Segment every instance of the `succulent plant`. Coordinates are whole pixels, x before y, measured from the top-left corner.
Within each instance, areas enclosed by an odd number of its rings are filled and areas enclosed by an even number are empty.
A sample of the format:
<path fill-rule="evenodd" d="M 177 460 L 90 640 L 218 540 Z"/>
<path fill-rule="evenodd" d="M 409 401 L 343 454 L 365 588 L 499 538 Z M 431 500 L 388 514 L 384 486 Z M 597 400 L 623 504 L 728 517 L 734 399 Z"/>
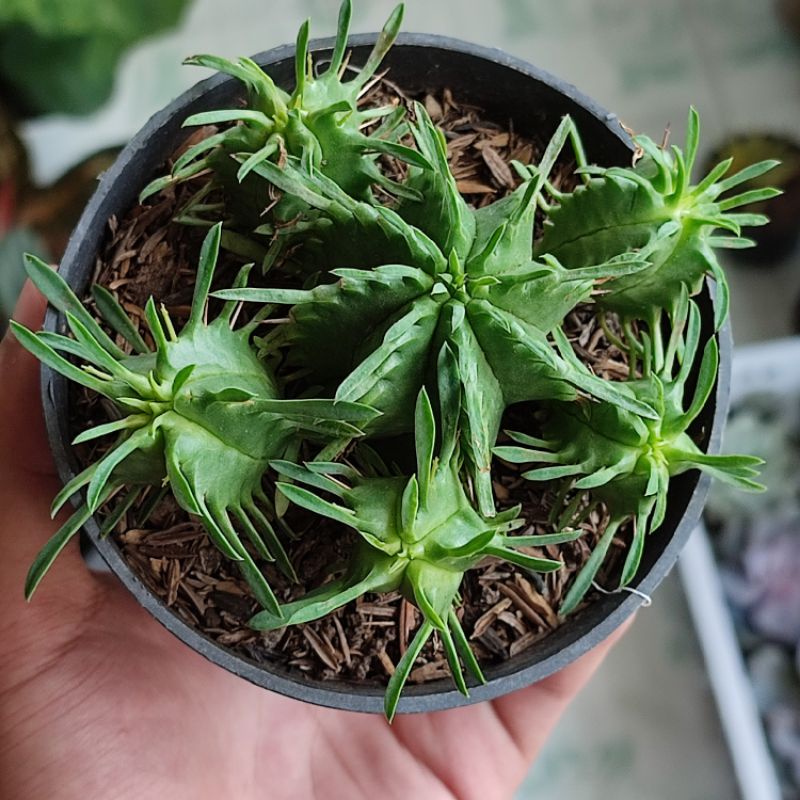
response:
<path fill-rule="evenodd" d="M 672 330 L 666 343 L 661 336 L 660 322 L 628 343 L 633 378 L 627 382 L 635 397 L 650 404 L 659 413 L 656 420 L 641 417 L 618 405 L 605 402 L 591 403 L 551 403 L 541 438 L 513 431 L 508 434 L 519 445 L 500 445 L 493 452 L 509 462 L 544 464 L 523 473 L 524 478 L 535 481 L 569 479 L 570 487 L 580 493 L 590 491 L 591 501 L 581 513 L 586 516 L 596 503 L 604 503 L 610 516 L 605 532 L 564 599 L 560 612 L 566 615 L 578 605 L 588 591 L 620 526 L 631 519 L 635 529 L 622 571 L 620 586 L 626 586 L 636 575 L 648 532 L 656 529 L 664 522 L 670 478 L 696 468 L 740 489 L 759 491 L 765 488 L 755 481 L 762 459 L 743 455 L 710 455 L 703 452 L 689 435 L 689 428 L 705 406 L 716 382 L 718 359 L 716 340 L 709 339 L 704 349 L 692 398 L 686 396 L 687 385 L 700 344 L 701 324 L 699 309 L 683 290 L 682 299 L 676 304 Z M 641 359 L 640 375 L 635 367 Z M 568 513 L 566 523 L 575 522 Z"/>
<path fill-rule="evenodd" d="M 287 153 L 301 160 L 305 169 L 319 170 L 352 196 L 370 200 L 374 184 L 392 193 L 418 196 L 385 175 L 376 162 L 378 154 L 387 154 L 424 168 L 427 164 L 419 152 L 395 141 L 403 130 L 404 107 L 388 106 L 361 110 L 358 101 L 376 79 L 375 74 L 398 33 L 403 14 L 403 5 L 395 7 L 365 64 L 348 81 L 343 79 L 349 68 L 345 54 L 352 10 L 350 0 L 344 0 L 340 9 L 337 35 L 328 66 L 315 76 L 308 49 L 309 20 L 302 25 L 297 37 L 295 60 L 295 87 L 291 94 L 278 87 L 264 70 L 248 57 L 232 61 L 212 55 L 196 55 L 185 60 L 186 64 L 208 67 L 237 78 L 247 87 L 248 101 L 245 107 L 196 113 L 185 120 L 184 126 L 226 125 L 230 126 L 188 148 L 174 163 L 171 173 L 150 183 L 141 193 L 141 201 L 170 185 L 187 180 L 210 168 L 218 182 L 227 188 L 226 209 L 251 229 L 263 222 L 263 212 L 271 202 L 268 183 L 247 178 L 262 162 L 281 164 Z M 294 198 L 285 198 L 275 214 L 284 220 L 292 218 L 303 205 Z M 378 128 L 368 135 L 361 128 L 380 119 Z"/>
<path fill-rule="evenodd" d="M 228 302 L 215 320 L 206 323 L 207 299 L 218 255 L 221 224 L 208 233 L 201 252 L 191 312 L 183 329 L 177 334 L 165 306 L 158 308 L 151 296 L 144 311 L 155 347 L 151 349 L 110 292 L 95 286 L 94 297 L 106 322 L 136 353 L 128 356 L 94 319 L 55 270 L 32 256 L 27 261 L 28 275 L 53 306 L 65 313 L 72 337 L 46 332 L 33 333 L 18 323 L 10 323 L 20 343 L 55 371 L 113 401 L 118 418 L 78 434 L 74 444 L 114 434 L 119 438 L 104 456 L 74 477 L 56 497 L 51 510 L 54 516 L 72 495 L 86 487 L 86 500 L 45 546 L 30 569 L 25 590 L 29 598 L 57 555 L 92 514 L 122 488 L 129 491 L 118 507 L 128 509 L 146 486 L 169 485 L 180 507 L 201 517 L 210 536 L 221 552 L 238 563 L 259 602 L 279 614 L 276 598 L 230 520 L 233 514 L 260 557 L 276 561 L 289 576 L 294 574 L 273 525 L 258 505 L 272 507 L 261 483 L 269 461 L 286 453 L 293 438 L 304 435 L 335 436 L 358 434 L 355 425 L 369 421 L 376 412 L 362 405 L 313 399 L 280 400 L 277 381 L 248 342 L 260 317 L 234 331 L 233 327 L 234 304 Z M 235 283 L 244 285 L 251 265 L 241 269 Z M 112 514 L 104 528 L 111 529 L 119 517 Z M 64 356 L 75 356 L 83 365 L 78 367 Z"/>
<path fill-rule="evenodd" d="M 599 308 L 616 312 L 626 318 L 648 319 L 658 309 L 669 308 L 683 286 L 693 293 L 698 290 L 705 275 L 710 274 L 717 283 L 716 323 L 718 328 L 727 316 L 729 297 L 727 281 L 715 253 L 715 249 L 752 247 L 755 243 L 740 236 L 742 226 L 761 226 L 769 222 L 765 215 L 734 211 L 738 208 L 782 194 L 777 188 L 763 187 L 724 197 L 730 191 L 772 170 L 779 162 L 772 160 L 759 161 L 726 178 L 733 161 L 732 157 L 718 164 L 697 185 L 690 182 L 699 142 L 700 122 L 695 108 L 689 111 L 685 149 L 660 147 L 646 135 L 633 137 L 641 157 L 633 167 L 600 167 L 581 164 L 582 171 L 592 179 L 568 194 L 549 188 L 555 205 L 548 209 L 548 218 L 536 253 L 555 255 L 567 268 L 580 268 L 634 249 L 640 250 L 651 266 L 637 277 L 623 277 L 604 286 L 606 293 L 596 298 Z"/>
<path fill-rule="evenodd" d="M 560 568 L 561 562 L 527 549 L 572 541 L 581 535 L 581 516 L 601 507 L 608 526 L 564 598 L 562 615 L 574 609 L 587 593 L 620 525 L 633 519 L 634 531 L 622 572 L 623 586 L 635 578 L 648 533 L 664 521 L 670 478 L 697 468 L 753 490 L 759 458 L 703 454 L 691 429 L 715 385 L 718 357 L 714 335 L 704 336 L 693 295 L 708 273 L 718 282 L 717 327 L 727 315 L 727 288 L 714 249 L 747 245 L 739 229 L 766 219 L 732 210 L 775 195 L 769 187 L 724 198 L 727 192 L 774 165 L 764 161 L 725 179 L 727 161 L 694 186 L 688 177 L 697 152 L 699 121 L 692 109 L 685 152 L 636 137 L 642 158 L 632 167 L 589 167 L 575 124 L 565 117 L 536 164 L 515 164 L 520 186 L 482 209 L 466 204 L 449 167 L 446 140 L 421 105 L 365 109 L 359 102 L 397 33 L 403 6 L 394 10 L 365 65 L 346 81 L 350 1 L 345 0 L 329 65 L 315 77 L 308 53 L 308 22 L 298 36 L 295 89 L 285 93 L 252 61 L 199 56 L 189 60 L 238 77 L 249 89 L 247 107 L 195 114 L 185 124 L 226 126 L 184 151 L 168 175 L 149 184 L 142 197 L 210 170 L 181 218 L 211 227 L 202 249 L 190 316 L 180 332 L 152 297 L 144 308 L 152 348 L 107 289 L 93 287 L 95 308 L 124 345 L 114 341 L 57 274 L 33 258 L 27 264 L 31 278 L 64 315 L 72 336 L 13 327 L 21 343 L 52 369 L 108 399 L 113 419 L 79 435 L 76 443 L 116 434 L 114 445 L 64 487 L 54 502 L 54 513 L 82 489 L 87 498 L 36 559 L 25 590 L 29 596 L 59 551 L 100 505 L 120 496 L 101 529 L 108 533 L 148 487 L 167 487 L 184 510 L 200 517 L 218 550 L 239 564 L 262 609 L 250 622 L 258 630 L 314 620 L 369 591 L 398 590 L 422 612 L 423 622 L 389 682 L 385 709 L 391 719 L 418 654 L 434 632 L 441 638 L 458 689 L 467 692 L 462 665 L 483 679 L 456 610 L 463 574 L 489 555 L 538 572 Z M 293 573 L 276 528 L 287 502 L 357 531 L 358 542 L 339 576 L 289 603 L 279 604 L 249 550 Z M 562 480 L 552 533 L 513 534 L 523 523 L 519 507 L 499 511 L 492 479 L 495 457 L 539 465 L 524 474 L 532 480 Z M 628 358 L 629 380 L 614 382 L 596 374 L 578 357 L 562 326 L 579 304 L 594 304 L 607 337 Z M 231 282 L 210 293 L 220 242 L 226 237 L 262 257 L 262 274 L 248 287 L 250 264 Z M 532 401 L 546 419 L 512 435 L 516 445 L 497 444 L 502 417 L 510 405 Z M 568 193 L 555 188 L 550 174 L 570 143 L 584 183 Z M 378 155 L 405 161 L 402 181 L 384 175 Z M 405 468 L 389 468 L 378 455 L 390 436 Z M 234 324 L 243 300 L 261 304 L 245 325 Z M 208 293 L 224 302 L 219 316 L 207 322 Z M 275 509 L 263 483 L 278 474 Z M 209 191 L 222 186 L 224 203 L 209 202 Z M 255 336 L 261 322 L 270 322 L 269 334 Z M 242 234 L 271 244 L 243 244 Z"/>
<path fill-rule="evenodd" d="M 250 621 L 256 629 L 270 629 L 317 619 L 369 591 L 399 591 L 420 609 L 424 620 L 390 680 L 385 699 L 386 717 L 393 718 L 401 691 L 422 647 L 435 630 L 441 636 L 453 677 L 461 693 L 468 694 L 461 668 L 461 659 L 479 681 L 485 680 L 460 624 L 455 605 L 464 573 L 488 555 L 541 572 L 558 569 L 562 562 L 525 553 L 518 548 L 535 547 L 575 540 L 584 532 L 577 529 L 542 535 L 508 535 L 523 524 L 519 505 L 488 518 L 475 509 L 460 476 L 461 459 L 457 427 L 461 386 L 455 354 L 444 344 L 439 356 L 441 437 L 436 458 L 436 421 L 426 389 L 420 389 L 415 408 L 416 472 L 410 476 L 392 474 L 388 469 L 367 476 L 345 463 L 312 462 L 301 466 L 290 462 L 272 462 L 279 474 L 312 488 L 284 482 L 277 486 L 295 504 L 354 529 L 361 539 L 343 576 L 282 607 L 282 616 L 265 609 Z"/>
<path fill-rule="evenodd" d="M 412 430 L 414 400 L 424 382 L 434 376 L 442 343 L 446 341 L 457 357 L 462 388 L 460 412 L 462 449 L 468 461 L 482 514 L 493 515 L 494 503 L 490 477 L 492 451 L 504 409 L 513 402 L 550 398 L 575 401 L 579 390 L 648 417 L 656 413 L 621 386 L 596 378 L 571 352 L 558 328 L 568 312 L 591 296 L 598 281 L 642 270 L 647 264 L 636 253 L 618 255 L 607 263 L 569 271 L 548 255 L 534 262 L 532 254 L 535 202 L 565 141 L 570 122 L 567 118 L 555 134 L 539 166 L 527 168 L 525 181 L 511 196 L 475 211 L 461 199 L 447 164 L 445 141 L 420 105 L 416 105 L 416 140 L 434 167 L 425 174 L 424 206 L 434 209 L 425 220 L 427 232 L 413 226 L 397 212 L 355 201 L 322 175 L 309 175 L 289 161 L 281 168 L 266 164 L 255 168 L 284 191 L 301 197 L 324 214 L 333 236 L 354 227 L 360 235 L 350 240 L 371 252 L 380 252 L 384 240 L 393 241 L 393 254 L 404 260 L 371 268 L 341 268 L 322 275 L 338 279 L 307 290 L 250 288 L 220 290 L 215 297 L 293 305 L 285 336 L 292 348 L 293 362 L 310 370 L 314 379 L 334 390 L 337 399 L 367 403 L 383 413 L 369 428 L 370 434 L 387 436 Z M 328 240 L 327 249 L 339 256 L 341 249 Z M 549 334 L 562 346 L 562 353 L 548 341 Z M 410 215 L 416 219 L 418 210 L 412 201 Z"/>

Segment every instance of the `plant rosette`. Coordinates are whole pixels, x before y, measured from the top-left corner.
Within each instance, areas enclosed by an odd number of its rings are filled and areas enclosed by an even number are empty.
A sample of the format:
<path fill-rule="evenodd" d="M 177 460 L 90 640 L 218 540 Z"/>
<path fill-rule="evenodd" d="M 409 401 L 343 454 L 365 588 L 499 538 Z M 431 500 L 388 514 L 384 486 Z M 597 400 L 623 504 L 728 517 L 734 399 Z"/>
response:
<path fill-rule="evenodd" d="M 292 46 L 234 62 L 203 55 L 189 60 L 225 72 L 199 84 L 147 123 L 105 175 L 73 235 L 58 274 L 30 258 L 27 271 L 52 304 L 42 333 L 14 327 L 21 343 L 42 359 L 44 407 L 50 440 L 65 487 L 53 503 L 55 511 L 71 498 L 78 508 L 33 564 L 26 589 L 30 595 L 60 550 L 82 527 L 113 570 L 147 610 L 197 652 L 258 685 L 321 705 L 364 711 L 428 711 L 496 697 L 539 680 L 575 660 L 625 620 L 668 572 L 700 513 L 711 473 L 743 488 L 756 489 L 758 458 L 716 456 L 726 408 L 730 354 L 727 285 L 715 251 L 747 245 L 740 229 L 767 219 L 737 208 L 775 196 L 769 187 L 743 193 L 736 188 L 775 166 L 763 161 L 731 176 L 728 161 L 692 184 L 700 121 L 691 110 L 686 145 L 665 150 L 643 135 L 631 140 L 616 119 L 565 83 L 507 55 L 441 37 L 398 34 L 403 8 L 396 9 L 381 34 L 347 38 L 351 4 L 343 2 L 336 41 L 309 43 L 307 23 Z M 200 519 L 216 549 L 235 564 L 261 609 L 250 621 L 254 630 L 278 629 L 316 619 L 370 591 L 398 591 L 423 619 L 388 683 L 311 680 L 280 661 L 254 660 L 191 627 L 135 574 L 112 535 L 143 491 L 156 498 L 170 493 L 178 507 Z M 91 288 L 97 319 L 82 305 L 111 217 L 124 218 L 138 199 L 171 192 L 203 174 L 211 177 L 176 217 L 207 228 L 188 320 L 177 327 L 157 296 L 146 303 L 142 328 L 102 285 Z M 534 575 L 564 568 L 555 548 L 580 540 L 593 513 L 606 530 L 571 583 L 555 627 L 531 647 L 499 663 L 480 664 L 459 614 L 463 574 L 488 558 L 505 560 Z M 363 107 L 358 100 L 386 68 L 406 95 L 446 90 L 539 141 L 542 155 L 531 163 L 515 163 L 517 189 L 477 209 L 464 201 L 449 165 L 446 138 L 419 103 Z M 287 506 L 354 532 L 357 542 L 332 580 L 287 603 L 278 598 L 260 565 L 273 559 L 289 578 Z M 500 505 L 491 477 L 502 461 L 527 465 L 521 483 L 550 480 L 555 498 L 547 530 L 536 530 L 518 506 Z M 579 303 L 592 309 L 600 332 L 626 363 L 627 380 L 608 380 L 580 358 L 562 325 Z M 99 459 L 80 470 L 71 448 L 69 380 L 104 397 L 112 415 L 76 440 L 115 437 Z M 440 640 L 454 680 L 404 685 L 430 637 Z M 620 537 L 628 552 L 603 593 L 592 592 L 612 539 Z M 212 283 L 220 249 L 254 259 L 226 284 Z M 222 126 L 190 146 L 164 170 L 186 137 L 185 125 Z M 570 158 L 577 166 L 575 188 L 556 187 L 554 167 Z M 501 432 L 509 408 L 532 413 L 526 430 Z"/>

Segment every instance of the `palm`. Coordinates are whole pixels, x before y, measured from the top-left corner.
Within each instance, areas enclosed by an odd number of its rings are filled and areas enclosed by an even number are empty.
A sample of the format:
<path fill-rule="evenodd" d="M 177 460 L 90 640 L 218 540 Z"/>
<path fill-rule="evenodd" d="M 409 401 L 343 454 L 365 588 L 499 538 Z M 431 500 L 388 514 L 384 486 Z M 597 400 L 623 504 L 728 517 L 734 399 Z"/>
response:
<path fill-rule="evenodd" d="M 217 668 L 178 642 L 142 610 L 112 579 L 91 579 L 74 546 L 62 555 L 30 606 L 21 598 L 24 573 L 38 548 L 55 527 L 46 510 L 57 488 L 37 406 L 37 366 L 16 344 L 6 340 L 0 348 L 0 373 L 5 391 L 0 399 L 0 562 L 0 583 L 5 589 L 5 608 L 0 621 L 0 796 L 24 799 L 50 796 L 65 800 L 87 797 L 291 798 L 495 798 L 509 798 L 559 714 L 602 657 L 600 649 L 551 679 L 502 700 L 447 712 L 399 717 L 391 727 L 380 717 L 316 708 L 263 691 Z M 41 304 L 27 291 L 20 307 L 28 325 L 41 316 Z"/>

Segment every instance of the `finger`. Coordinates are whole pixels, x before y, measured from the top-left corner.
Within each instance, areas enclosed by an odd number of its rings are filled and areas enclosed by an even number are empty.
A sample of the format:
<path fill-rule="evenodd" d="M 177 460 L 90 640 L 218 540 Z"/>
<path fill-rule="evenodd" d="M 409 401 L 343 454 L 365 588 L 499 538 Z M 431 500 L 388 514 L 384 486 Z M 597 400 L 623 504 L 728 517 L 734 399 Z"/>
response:
<path fill-rule="evenodd" d="M 12 332 L 8 331 L 0 344 L 0 383 L 2 387 L 0 394 L 0 451 L 3 455 L 0 470 L 11 469 L 13 476 L 27 480 L 29 476 L 22 473 L 30 473 L 41 476 L 54 476 L 55 472 L 47 441 L 41 405 L 40 390 L 40 365 L 36 358 L 22 347 Z M 27 280 L 20 295 L 13 317 L 18 323 L 37 331 L 43 322 L 46 300 L 31 283 Z"/>
<path fill-rule="evenodd" d="M 605 640 L 575 662 L 553 675 L 527 688 L 493 701 L 493 707 L 520 751 L 530 762 L 535 757 L 565 710 L 594 674 L 608 653 L 624 634 L 633 622 L 631 617 Z"/>

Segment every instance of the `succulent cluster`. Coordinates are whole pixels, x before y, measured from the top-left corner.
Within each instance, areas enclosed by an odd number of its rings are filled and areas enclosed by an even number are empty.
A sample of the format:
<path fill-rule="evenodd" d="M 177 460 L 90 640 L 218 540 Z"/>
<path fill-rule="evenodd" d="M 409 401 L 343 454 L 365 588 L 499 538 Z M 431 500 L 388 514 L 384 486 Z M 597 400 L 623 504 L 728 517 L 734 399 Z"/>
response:
<path fill-rule="evenodd" d="M 107 290 L 94 286 L 93 299 L 113 339 L 55 273 L 31 258 L 28 275 L 66 316 L 71 336 L 14 329 L 22 344 L 53 369 L 113 401 L 114 420 L 81 434 L 76 441 L 115 434 L 115 444 L 59 493 L 53 512 L 85 486 L 86 500 L 40 555 L 30 572 L 29 595 L 64 544 L 103 503 L 122 492 L 102 528 L 109 532 L 146 486 L 163 486 L 187 512 L 199 516 L 218 549 L 240 566 L 263 610 L 250 621 L 259 630 L 315 620 L 368 591 L 399 591 L 422 612 L 423 624 L 398 664 L 387 691 L 386 714 L 391 718 L 415 658 L 434 631 L 441 639 L 457 686 L 467 692 L 461 664 L 483 679 L 456 612 L 463 573 L 488 556 L 542 572 L 562 567 L 535 548 L 576 540 L 590 511 L 604 508 L 606 529 L 565 599 L 562 614 L 580 605 L 621 526 L 632 522 L 632 539 L 619 584 L 634 580 L 648 532 L 663 523 L 670 477 L 696 468 L 752 490 L 758 458 L 706 455 L 692 437 L 692 425 L 716 385 L 717 351 L 713 332 L 703 336 L 699 310 L 691 298 L 708 275 L 717 282 L 717 328 L 727 315 L 727 289 L 715 249 L 746 246 L 739 229 L 767 221 L 733 209 L 775 195 L 771 188 L 731 195 L 730 190 L 775 165 L 766 161 L 726 178 L 727 161 L 694 186 L 689 182 L 699 137 L 698 116 L 690 111 L 686 148 L 666 149 L 640 135 L 633 167 L 588 166 L 574 122 L 565 117 L 535 164 L 514 164 L 520 183 L 511 194 L 477 210 L 463 200 L 449 166 L 446 139 L 420 104 L 370 108 L 360 102 L 398 31 L 403 7 L 393 12 L 364 68 L 353 68 L 346 53 L 351 2 L 344 0 L 333 55 L 315 74 L 305 24 L 298 37 L 295 90 L 288 95 L 255 62 L 200 56 L 189 60 L 240 78 L 249 96 L 245 107 L 194 115 L 186 124 L 220 126 L 178 158 L 170 174 L 149 184 L 142 197 L 211 172 L 181 217 L 210 228 L 202 250 L 190 317 L 180 333 L 152 298 L 146 306 L 147 340 Z M 287 502 L 355 530 L 359 540 L 341 576 L 289 604 L 278 603 L 256 561 L 273 558 L 292 577 L 281 539 Z M 497 459 L 530 465 L 526 479 L 557 482 L 553 532 L 532 535 L 519 506 L 500 511 L 492 479 Z M 609 342 L 628 360 L 629 380 L 612 381 L 595 374 L 576 354 L 562 326 L 577 305 L 593 303 Z M 262 256 L 259 270 L 244 265 L 234 282 L 210 291 L 219 248 L 248 240 Z M 578 165 L 579 185 L 571 192 L 553 186 L 552 171 L 567 147 Z M 530 426 L 526 431 L 500 432 L 507 408 L 529 402 Z M 403 161 L 402 180 L 386 175 L 385 157 Z M 218 315 L 208 322 L 208 295 L 222 302 Z"/>

